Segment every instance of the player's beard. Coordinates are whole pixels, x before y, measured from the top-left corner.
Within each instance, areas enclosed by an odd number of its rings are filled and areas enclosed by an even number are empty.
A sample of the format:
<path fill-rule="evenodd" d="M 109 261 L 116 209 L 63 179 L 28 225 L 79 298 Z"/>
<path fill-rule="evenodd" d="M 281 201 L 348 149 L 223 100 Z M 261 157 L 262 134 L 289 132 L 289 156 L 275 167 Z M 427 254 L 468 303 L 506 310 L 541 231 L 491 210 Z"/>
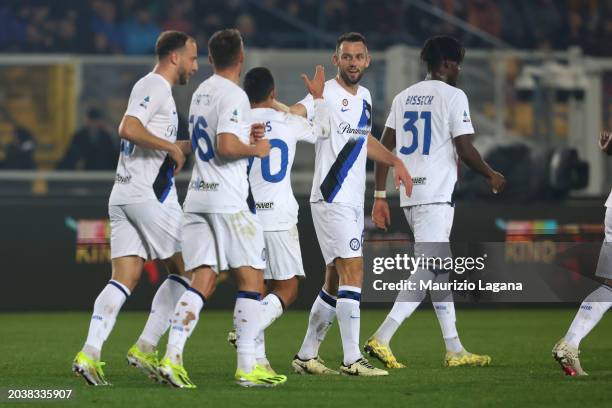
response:
<path fill-rule="evenodd" d="M 359 72 L 358 76 L 354 79 L 351 79 L 348 73 L 342 70 L 340 70 L 340 75 L 344 82 L 348 85 L 355 85 L 359 83 L 363 75 L 363 71 Z"/>
<path fill-rule="evenodd" d="M 186 85 L 189 79 L 188 73 L 185 71 L 179 71 L 178 83 L 181 85 Z"/>

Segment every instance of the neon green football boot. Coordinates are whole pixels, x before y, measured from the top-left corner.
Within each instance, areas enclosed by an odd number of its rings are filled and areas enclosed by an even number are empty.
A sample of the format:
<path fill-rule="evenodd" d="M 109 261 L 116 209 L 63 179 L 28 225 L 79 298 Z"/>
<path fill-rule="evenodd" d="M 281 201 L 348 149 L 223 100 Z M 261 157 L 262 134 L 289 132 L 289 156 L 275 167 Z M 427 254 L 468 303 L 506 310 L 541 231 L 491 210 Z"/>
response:
<path fill-rule="evenodd" d="M 159 364 L 158 373 L 162 378 L 173 386 L 179 388 L 196 388 L 197 386 L 190 380 L 186 370 L 182 365 L 173 363 L 169 358 L 163 358 Z"/>
<path fill-rule="evenodd" d="M 94 360 L 82 351 L 81 351 L 76 355 L 72 365 L 72 371 L 78 376 L 80 376 L 85 379 L 88 384 L 94 386 L 104 386 L 111 385 L 106 379 L 102 367 L 106 364 L 103 362 Z"/>

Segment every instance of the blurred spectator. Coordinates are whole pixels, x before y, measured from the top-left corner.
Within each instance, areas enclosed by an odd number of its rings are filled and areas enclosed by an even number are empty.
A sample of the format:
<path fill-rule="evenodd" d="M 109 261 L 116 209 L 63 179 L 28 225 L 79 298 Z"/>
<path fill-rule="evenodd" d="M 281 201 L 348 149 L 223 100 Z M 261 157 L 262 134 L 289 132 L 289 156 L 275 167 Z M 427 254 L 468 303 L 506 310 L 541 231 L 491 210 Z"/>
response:
<path fill-rule="evenodd" d="M 175 30 L 184 32 L 189 34 L 193 34 L 193 24 L 189 17 L 193 12 L 193 4 L 192 0 L 182 0 L 180 1 L 175 1 L 168 5 L 167 12 L 167 18 L 162 22 L 161 26 L 162 30 Z"/>
<path fill-rule="evenodd" d="M 35 169 L 36 165 L 33 156 L 36 145 L 35 141 L 29 130 L 15 123 L 14 126 L 13 137 L 5 149 L 5 159 L 0 164 L 0 168 L 7 169 L 28 170 Z"/>
<path fill-rule="evenodd" d="M 62 160 L 58 163 L 57 168 L 62 169 L 105 170 L 110 170 L 116 168 L 118 153 L 118 149 L 111 134 L 105 127 L 101 112 L 94 108 L 90 108 L 87 112 L 86 118 L 84 126 L 73 135 L 71 143 Z"/>
<path fill-rule="evenodd" d="M 413 5 L 409 1 L 347 0 L 262 0 L 257 2 L 242 0 L 27 0 L 0 0 L 0 50 L 20 52 L 61 52 L 150 54 L 159 30 L 175 29 L 190 33 L 203 44 L 213 32 L 226 27 L 241 26 L 247 45 L 261 47 L 319 47 L 327 45 L 292 22 L 298 20 L 331 37 L 348 30 L 357 30 L 366 34 L 371 49 L 381 49 L 396 43 L 419 45 L 427 38 L 436 34 L 450 34 L 463 40 L 472 47 L 491 47 L 488 42 L 480 40 L 438 14 L 426 11 Z M 610 46 L 602 41 L 611 29 L 606 26 L 612 18 L 612 0 L 428 0 L 429 4 L 445 14 L 460 19 L 518 48 L 564 49 L 577 44 L 588 54 L 609 55 Z"/>
<path fill-rule="evenodd" d="M 124 51 L 128 54 L 133 54 L 140 55 L 153 53 L 156 40 L 160 33 L 160 28 L 154 20 L 151 11 L 145 7 L 134 10 L 134 17 L 129 19 L 123 26 L 124 38 Z"/>
<path fill-rule="evenodd" d="M 117 16 L 116 7 L 112 2 L 105 0 L 95 0 L 91 2 L 93 11 L 91 22 L 91 28 L 93 33 L 94 49 L 95 53 L 117 53 L 122 51 L 122 44 L 123 38 L 121 29 L 117 21 Z"/>

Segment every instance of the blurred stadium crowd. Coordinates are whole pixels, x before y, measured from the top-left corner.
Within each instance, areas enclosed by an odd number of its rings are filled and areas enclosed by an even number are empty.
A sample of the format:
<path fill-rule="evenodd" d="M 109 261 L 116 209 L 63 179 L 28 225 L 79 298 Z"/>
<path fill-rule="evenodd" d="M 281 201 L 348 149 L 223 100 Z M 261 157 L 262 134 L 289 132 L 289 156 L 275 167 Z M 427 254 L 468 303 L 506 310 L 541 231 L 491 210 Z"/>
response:
<path fill-rule="evenodd" d="M 175 29 L 191 33 L 203 45 L 208 35 L 222 27 L 234 26 L 240 29 L 247 45 L 259 47 L 279 47 L 314 48 L 324 46 L 322 39 L 327 35 L 356 29 L 366 34 L 373 48 L 382 48 L 398 42 L 410 45 L 419 45 L 432 34 L 448 33 L 460 38 L 469 46 L 484 47 L 488 45 L 477 37 L 448 23 L 419 7 L 415 3 L 428 3 L 507 43 L 512 47 L 528 49 L 563 49 L 573 45 L 581 46 L 588 55 L 608 55 L 612 54 L 612 0 L 432 0 L 428 1 L 326 0 L 146 0 L 39 0 L 24 2 L 20 0 L 3 0 L 0 4 L 0 52 L 56 53 L 149 54 L 160 30 Z"/>

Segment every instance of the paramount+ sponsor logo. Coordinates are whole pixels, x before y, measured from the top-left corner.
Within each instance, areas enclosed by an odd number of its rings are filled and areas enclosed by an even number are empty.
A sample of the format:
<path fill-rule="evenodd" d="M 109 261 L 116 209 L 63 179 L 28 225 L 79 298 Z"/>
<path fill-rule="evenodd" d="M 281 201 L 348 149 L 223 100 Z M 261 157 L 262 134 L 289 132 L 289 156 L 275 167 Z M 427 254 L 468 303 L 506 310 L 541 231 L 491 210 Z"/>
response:
<path fill-rule="evenodd" d="M 189 189 L 193 190 L 202 191 L 218 191 L 219 187 L 219 183 L 215 182 L 206 182 L 202 180 L 195 180 L 190 183 L 189 188 Z"/>
<path fill-rule="evenodd" d="M 371 131 L 368 129 L 353 128 L 348 122 L 341 122 L 338 126 L 338 134 L 360 135 L 368 135 Z"/>
<path fill-rule="evenodd" d="M 257 202 L 256 205 L 256 210 L 258 211 L 263 210 L 261 211 L 271 210 L 269 211 L 274 210 L 274 205 L 276 204 L 272 201 L 268 201 L 270 202 Z"/>

